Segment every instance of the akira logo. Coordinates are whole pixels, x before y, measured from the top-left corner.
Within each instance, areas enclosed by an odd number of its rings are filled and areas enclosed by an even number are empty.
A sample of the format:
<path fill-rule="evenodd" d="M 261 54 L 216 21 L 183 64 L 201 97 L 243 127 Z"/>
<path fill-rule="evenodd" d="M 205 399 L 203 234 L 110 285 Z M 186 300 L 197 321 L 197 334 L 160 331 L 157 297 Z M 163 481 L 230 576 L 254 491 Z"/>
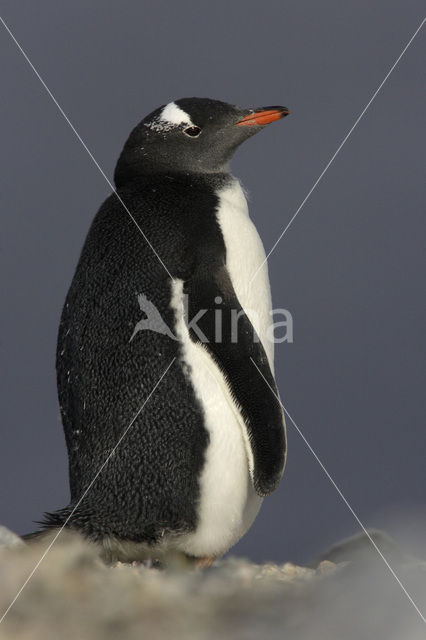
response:
<path fill-rule="evenodd" d="M 255 329 L 260 326 L 260 313 L 255 310 L 232 309 L 225 313 L 220 307 L 223 299 L 218 295 L 214 301 L 217 306 L 214 310 L 214 342 L 222 344 L 224 323 L 228 323 L 230 318 L 230 337 L 231 343 L 238 343 L 239 322 L 243 317 L 247 316 Z M 137 322 L 129 341 L 133 341 L 137 334 L 143 331 L 153 331 L 165 335 L 174 340 L 178 339 L 164 320 L 156 306 L 142 293 L 136 295 L 140 310 L 146 316 Z M 271 322 L 264 326 L 265 339 L 275 344 L 286 343 L 293 343 L 293 318 L 291 312 L 282 308 L 269 310 Z M 192 318 L 188 318 L 188 295 L 182 294 L 184 316 L 188 330 L 192 330 L 200 341 L 204 343 L 210 342 L 198 324 L 205 314 L 212 313 L 212 309 L 199 309 Z M 253 340 L 258 343 L 260 339 L 255 331 Z"/>

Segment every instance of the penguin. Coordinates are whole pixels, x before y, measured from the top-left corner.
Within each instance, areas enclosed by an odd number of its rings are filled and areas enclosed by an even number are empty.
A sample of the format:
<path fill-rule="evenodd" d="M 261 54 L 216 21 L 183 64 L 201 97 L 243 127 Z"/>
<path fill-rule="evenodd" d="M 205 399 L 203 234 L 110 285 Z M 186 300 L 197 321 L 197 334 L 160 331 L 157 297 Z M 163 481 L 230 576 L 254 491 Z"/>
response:
<path fill-rule="evenodd" d="M 89 230 L 62 312 L 58 334 L 56 367 L 59 404 L 69 458 L 70 504 L 43 517 L 42 532 L 56 531 L 63 527 L 79 532 L 98 547 L 102 555 L 110 561 L 161 560 L 174 553 L 194 560 L 199 566 L 208 566 L 232 547 L 246 533 L 256 517 L 264 497 L 278 487 L 286 460 L 285 422 L 274 377 L 273 344 L 267 332 L 271 322 L 271 297 L 263 244 L 249 216 L 244 189 L 230 171 L 229 162 L 241 143 L 290 112 L 281 106 L 246 109 L 212 99 L 192 97 L 175 100 L 151 112 L 133 129 L 118 159 L 114 176 L 116 190 L 103 202 Z M 249 282 L 261 264 L 255 279 Z"/>

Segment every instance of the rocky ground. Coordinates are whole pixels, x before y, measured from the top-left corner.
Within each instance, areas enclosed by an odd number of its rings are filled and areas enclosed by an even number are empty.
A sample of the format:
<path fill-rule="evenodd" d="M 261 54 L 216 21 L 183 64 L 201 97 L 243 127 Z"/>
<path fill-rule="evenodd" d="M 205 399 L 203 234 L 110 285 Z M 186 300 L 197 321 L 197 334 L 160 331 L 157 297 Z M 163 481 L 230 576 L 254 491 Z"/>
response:
<path fill-rule="evenodd" d="M 248 561 L 231 557 L 216 563 L 212 568 L 200 571 L 174 567 L 164 570 L 120 563 L 108 567 L 97 556 L 93 548 L 80 538 L 63 533 L 40 564 L 0 624 L 0 638 L 10 640 L 142 639 L 211 640 L 221 638 L 236 640 L 274 639 L 309 640 L 418 640 L 426 638 L 426 625 L 386 566 L 373 550 L 346 561 L 340 547 L 330 555 L 337 561 L 322 560 L 315 568 L 300 567 L 289 563 L 256 565 Z M 28 546 L 0 527 L 0 590 L 0 618 L 7 609 L 43 554 L 47 543 Z M 420 609 L 426 610 L 426 565 L 418 561 L 392 558 L 398 564 L 398 575 Z"/>

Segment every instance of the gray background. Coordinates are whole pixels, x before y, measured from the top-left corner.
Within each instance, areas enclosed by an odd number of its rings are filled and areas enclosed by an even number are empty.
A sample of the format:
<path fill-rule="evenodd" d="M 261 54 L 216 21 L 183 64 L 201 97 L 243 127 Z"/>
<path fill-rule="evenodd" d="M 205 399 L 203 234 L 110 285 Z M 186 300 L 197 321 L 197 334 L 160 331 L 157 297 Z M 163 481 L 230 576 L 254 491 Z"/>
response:
<path fill-rule="evenodd" d="M 274 305 L 291 310 L 294 320 L 294 344 L 277 346 L 277 380 L 285 404 L 361 519 L 368 525 L 382 525 L 391 513 L 424 509 L 425 456 L 424 415 L 424 222 L 422 191 L 424 96 L 423 66 L 425 34 L 421 32 L 272 256 L 269 263 Z M 420 22 L 423 1 L 378 1 L 180 2 L 5 2 L 1 13 L 109 177 L 131 126 L 154 108 L 175 98 L 198 94 L 247 106 L 286 104 L 292 115 L 261 133 L 239 150 L 232 167 L 251 193 L 251 213 L 266 246 L 270 248 Z M 66 505 L 68 499 L 67 462 L 56 397 L 54 354 L 59 315 L 88 226 L 109 188 L 5 31 L 0 29 L 2 72 L 2 130 L 1 355 L 2 361 L 1 522 L 18 532 L 30 531 L 43 511 Z M 304 443 L 288 423 L 289 457 L 282 485 L 265 503 L 252 529 L 232 551 L 259 560 L 304 560 L 336 539 L 357 530 L 357 524 Z"/>

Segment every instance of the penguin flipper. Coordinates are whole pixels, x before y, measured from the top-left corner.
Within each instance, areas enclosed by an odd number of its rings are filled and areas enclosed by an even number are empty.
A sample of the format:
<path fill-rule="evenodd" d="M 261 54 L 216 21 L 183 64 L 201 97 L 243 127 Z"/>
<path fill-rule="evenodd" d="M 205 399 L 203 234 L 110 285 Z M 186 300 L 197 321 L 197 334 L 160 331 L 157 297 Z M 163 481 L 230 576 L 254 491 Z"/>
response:
<path fill-rule="evenodd" d="M 245 436 L 250 472 L 254 488 L 259 495 L 266 496 L 276 488 L 281 478 L 285 464 L 286 450 L 285 422 L 274 378 L 263 346 L 252 324 L 239 303 L 228 272 L 224 265 L 218 265 L 217 269 L 198 268 L 185 285 L 185 292 L 188 296 L 188 318 L 197 318 L 196 326 L 189 321 L 188 326 L 191 339 L 200 344 L 207 350 L 221 371 L 239 409 L 245 425 Z M 221 332 L 218 336 L 218 316 Z"/>

